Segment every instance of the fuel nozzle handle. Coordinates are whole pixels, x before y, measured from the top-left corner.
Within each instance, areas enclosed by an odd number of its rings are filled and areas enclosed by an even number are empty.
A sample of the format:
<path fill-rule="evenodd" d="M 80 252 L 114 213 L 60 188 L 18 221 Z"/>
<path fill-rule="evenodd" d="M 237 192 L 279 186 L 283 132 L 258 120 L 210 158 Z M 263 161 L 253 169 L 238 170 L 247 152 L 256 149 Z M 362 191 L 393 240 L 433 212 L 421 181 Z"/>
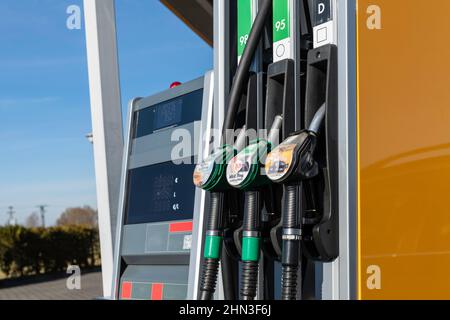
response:
<path fill-rule="evenodd" d="M 316 145 L 316 139 L 325 117 L 326 109 L 325 104 L 318 109 L 308 129 L 293 134 L 289 137 L 269 154 L 266 160 L 266 172 L 269 179 L 276 183 L 283 183 L 284 191 L 282 210 L 282 221 L 283 225 L 282 238 L 282 286 L 281 290 L 283 300 L 296 300 L 297 296 L 298 280 L 299 268 L 301 268 L 301 245 L 303 229 L 302 222 L 302 210 L 301 206 L 303 181 L 312 178 L 318 174 L 318 166 L 313 157 Z"/>
<path fill-rule="evenodd" d="M 242 300 L 255 300 L 257 293 L 257 288 L 261 247 L 261 202 L 260 189 L 270 182 L 265 175 L 261 174 L 261 166 L 267 153 L 278 140 L 279 134 L 283 121 L 282 116 L 276 116 L 271 127 L 267 140 L 261 139 L 257 139 L 253 141 L 233 158 L 231 160 L 227 168 L 227 180 L 229 185 L 237 189 L 245 191 L 245 207 L 243 221 L 242 250 L 241 262 L 242 260 L 241 285 L 240 296 Z"/>
<path fill-rule="evenodd" d="M 224 191 L 230 188 L 226 182 L 225 169 L 228 161 L 234 154 L 245 146 L 246 136 L 246 128 L 244 126 L 239 133 L 233 147 L 225 145 L 218 149 L 202 163 L 198 165 L 194 173 L 194 182 L 199 187 L 211 192 L 211 198 L 205 242 L 204 253 L 203 252 L 204 259 L 202 267 L 202 275 L 200 287 L 200 300 L 212 300 L 215 293 L 223 243 L 223 233 L 225 221 L 224 214 Z"/>

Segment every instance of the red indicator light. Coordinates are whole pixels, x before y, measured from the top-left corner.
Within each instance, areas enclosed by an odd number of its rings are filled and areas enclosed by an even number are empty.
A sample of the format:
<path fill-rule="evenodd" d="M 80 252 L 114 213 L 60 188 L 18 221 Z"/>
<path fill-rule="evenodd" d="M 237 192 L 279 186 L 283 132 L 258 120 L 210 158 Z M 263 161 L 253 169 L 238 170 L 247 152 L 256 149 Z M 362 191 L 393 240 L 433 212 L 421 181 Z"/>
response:
<path fill-rule="evenodd" d="M 181 222 L 179 223 L 173 223 L 169 225 L 169 232 L 172 233 L 185 233 L 192 232 L 193 228 L 193 222 Z"/>
<path fill-rule="evenodd" d="M 170 89 L 172 89 L 181 85 L 182 83 L 177 81 L 175 82 L 174 82 L 170 85 Z"/>
<path fill-rule="evenodd" d="M 151 296 L 151 300 L 163 300 L 163 296 L 164 284 L 158 283 L 156 283 L 152 285 Z"/>
<path fill-rule="evenodd" d="M 130 282 L 123 282 L 122 285 L 122 289 L 121 298 L 124 299 L 131 299 L 132 293 L 132 283 Z"/>

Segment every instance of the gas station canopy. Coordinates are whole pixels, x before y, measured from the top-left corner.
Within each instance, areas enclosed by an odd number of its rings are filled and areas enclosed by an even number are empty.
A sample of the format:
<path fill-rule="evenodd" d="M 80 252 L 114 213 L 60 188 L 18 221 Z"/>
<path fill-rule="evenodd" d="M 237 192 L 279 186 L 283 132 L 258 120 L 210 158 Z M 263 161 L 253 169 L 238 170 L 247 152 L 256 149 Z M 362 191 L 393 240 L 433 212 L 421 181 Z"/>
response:
<path fill-rule="evenodd" d="M 184 0 L 160 0 L 163 4 L 185 23 L 191 29 L 211 46 L 213 45 L 213 0 L 192 0 L 188 1 Z"/>

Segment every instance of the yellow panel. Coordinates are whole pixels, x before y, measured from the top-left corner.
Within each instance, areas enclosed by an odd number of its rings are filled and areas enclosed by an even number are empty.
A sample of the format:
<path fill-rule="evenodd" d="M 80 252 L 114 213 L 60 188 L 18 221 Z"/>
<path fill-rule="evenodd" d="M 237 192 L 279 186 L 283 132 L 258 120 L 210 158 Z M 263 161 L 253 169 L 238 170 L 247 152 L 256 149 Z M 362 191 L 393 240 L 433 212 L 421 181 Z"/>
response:
<path fill-rule="evenodd" d="M 450 18 L 450 0 L 358 0 L 358 99 L 359 191 L 359 297 L 363 299 L 450 299 Z M 367 26 L 367 8 L 371 5 L 378 5 L 381 10 L 381 30 L 370 30 Z M 369 289 L 367 283 L 369 275 L 367 271 L 370 266 L 378 266 L 381 271 L 381 289 Z"/>

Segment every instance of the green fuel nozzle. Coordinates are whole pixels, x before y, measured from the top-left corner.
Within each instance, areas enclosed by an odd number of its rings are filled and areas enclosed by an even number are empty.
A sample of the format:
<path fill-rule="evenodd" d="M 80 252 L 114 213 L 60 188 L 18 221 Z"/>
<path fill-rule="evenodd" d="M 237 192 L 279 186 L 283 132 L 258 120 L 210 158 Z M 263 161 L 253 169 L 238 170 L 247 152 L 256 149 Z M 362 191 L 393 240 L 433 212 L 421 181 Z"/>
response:
<path fill-rule="evenodd" d="M 240 132 L 235 142 L 234 146 L 224 145 L 216 149 L 203 161 L 197 165 L 194 171 L 193 178 L 194 184 L 199 188 L 211 192 L 210 210 L 208 220 L 203 257 L 204 257 L 203 271 L 201 283 L 200 300 L 211 300 L 215 290 L 222 249 L 224 221 L 223 213 L 224 191 L 231 189 L 227 182 L 226 175 L 226 166 L 229 161 L 238 151 L 242 149 L 245 142 L 245 126 Z"/>
<path fill-rule="evenodd" d="M 244 149 L 231 160 L 227 168 L 227 177 L 228 183 L 233 187 L 245 191 L 245 206 L 243 228 L 242 249 L 241 296 L 241 300 L 255 300 L 257 293 L 257 288 L 261 247 L 261 207 L 260 188 L 271 182 L 263 172 L 266 154 L 276 142 L 283 120 L 281 116 L 276 116 L 267 140 L 259 139 L 252 141 L 249 146 Z"/>

